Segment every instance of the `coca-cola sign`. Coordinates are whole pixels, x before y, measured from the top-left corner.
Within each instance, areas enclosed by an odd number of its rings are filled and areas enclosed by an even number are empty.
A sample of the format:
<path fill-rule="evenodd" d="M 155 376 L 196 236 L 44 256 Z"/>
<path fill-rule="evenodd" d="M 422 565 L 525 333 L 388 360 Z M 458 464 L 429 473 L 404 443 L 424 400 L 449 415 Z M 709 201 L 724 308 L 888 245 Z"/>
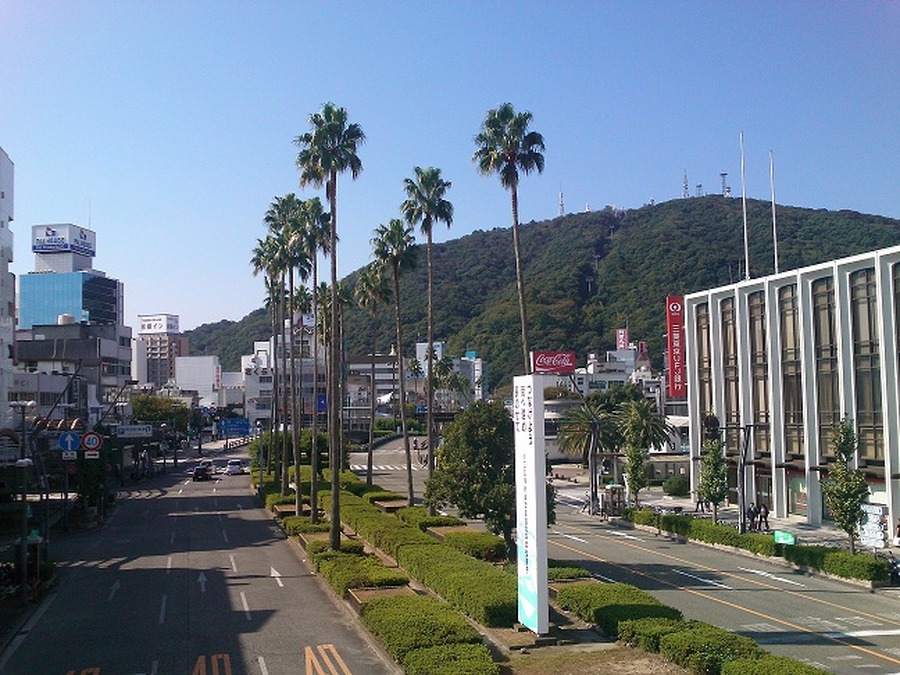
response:
<path fill-rule="evenodd" d="M 531 352 L 533 373 L 547 373 L 570 374 L 575 372 L 575 351 L 535 351 Z"/>

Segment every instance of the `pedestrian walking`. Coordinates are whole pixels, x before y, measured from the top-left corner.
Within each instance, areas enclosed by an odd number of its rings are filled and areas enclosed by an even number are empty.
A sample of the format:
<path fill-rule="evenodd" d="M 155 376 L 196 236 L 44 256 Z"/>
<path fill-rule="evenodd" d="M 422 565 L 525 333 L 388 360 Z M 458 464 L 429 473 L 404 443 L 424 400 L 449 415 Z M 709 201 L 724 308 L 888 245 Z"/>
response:
<path fill-rule="evenodd" d="M 758 512 L 757 508 L 754 503 L 750 503 L 745 512 L 747 522 L 747 526 L 750 531 L 755 530 L 756 528 Z"/>
<path fill-rule="evenodd" d="M 769 513 L 767 506 L 763 503 L 759 507 L 758 512 L 757 529 L 762 530 L 769 531 L 768 515 Z"/>
<path fill-rule="evenodd" d="M 706 509 L 706 500 L 702 498 L 699 491 L 695 493 L 696 497 L 695 509 L 694 512 L 698 512 L 704 513 Z"/>

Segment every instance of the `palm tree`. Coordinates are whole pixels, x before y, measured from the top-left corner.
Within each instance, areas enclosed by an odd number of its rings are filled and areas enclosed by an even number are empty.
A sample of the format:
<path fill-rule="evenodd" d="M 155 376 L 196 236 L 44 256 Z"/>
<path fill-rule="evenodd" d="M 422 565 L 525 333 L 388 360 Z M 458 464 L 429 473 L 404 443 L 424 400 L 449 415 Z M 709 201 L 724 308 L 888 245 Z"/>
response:
<path fill-rule="evenodd" d="M 582 399 L 581 404 L 566 411 L 559 424 L 558 431 L 559 449 L 565 454 L 580 457 L 582 464 L 588 466 L 590 498 L 589 511 L 592 515 L 598 502 L 597 458 L 600 452 L 614 454 L 619 442 L 618 431 L 613 417 L 597 399 Z"/>
<path fill-rule="evenodd" d="M 408 198 L 401 203 L 401 210 L 407 222 L 411 225 L 421 222 L 421 232 L 426 235 L 427 271 L 427 369 L 429 384 L 427 388 L 426 415 L 427 443 L 430 450 L 437 446 L 434 435 L 433 398 L 433 388 L 430 384 L 433 371 L 433 354 L 434 332 L 433 309 L 433 275 L 432 238 L 434 222 L 444 222 L 449 229 L 452 222 L 453 205 L 443 197 L 451 186 L 450 182 L 442 179 L 440 169 L 434 167 L 424 168 L 414 167 L 415 179 L 408 178 L 404 179 L 404 186 Z M 434 453 L 429 450 L 428 457 L 428 475 L 429 479 L 434 475 Z"/>
<path fill-rule="evenodd" d="M 414 381 L 414 400 L 417 407 L 419 402 L 418 395 L 418 387 L 419 381 L 424 375 L 424 371 L 421 363 L 415 355 L 410 360 L 407 366 L 407 370 Z"/>
<path fill-rule="evenodd" d="M 527 130 L 532 118 L 531 112 L 516 113 L 510 103 L 503 103 L 496 109 L 489 110 L 482 124 L 480 133 L 474 138 L 477 148 L 473 156 L 480 173 L 487 175 L 495 173 L 499 174 L 501 185 L 510 190 L 511 198 L 513 239 L 516 271 L 516 280 L 520 317 L 525 374 L 531 372 L 526 328 L 527 322 L 524 288 L 518 233 L 518 200 L 517 191 L 520 169 L 525 175 L 536 169 L 541 174 L 544 167 L 544 140 L 540 133 Z"/>
<path fill-rule="evenodd" d="M 270 234 L 264 239 L 257 239 L 257 244 L 252 253 L 251 262 L 254 277 L 261 272 L 265 272 L 265 283 L 267 292 L 266 304 L 271 314 L 271 322 L 272 334 L 276 335 L 278 317 L 277 316 L 277 299 L 279 290 L 278 275 L 275 263 L 277 255 L 277 243 L 274 236 Z M 272 444 L 274 437 L 275 422 L 277 414 L 277 402 L 273 390 L 273 395 L 271 399 L 271 409 L 269 421 L 269 445 L 268 462 L 274 461 L 275 452 Z M 260 484 L 262 483 L 264 472 L 268 469 L 260 462 Z M 277 370 L 273 369 L 273 379 L 277 384 Z"/>
<path fill-rule="evenodd" d="M 358 147 L 364 142 L 365 136 L 359 125 L 349 123 L 345 109 L 328 102 L 323 105 L 322 110 L 309 116 L 310 131 L 295 138 L 294 143 L 300 149 L 295 163 L 300 172 L 299 185 L 325 186 L 330 212 L 330 233 L 329 237 L 331 278 L 331 326 L 338 326 L 337 271 L 337 180 L 339 174 L 349 170 L 353 179 L 357 178 L 362 169 L 362 164 L 357 154 Z M 339 463 L 335 460 L 339 451 L 338 445 L 340 434 L 340 400 L 335 397 L 339 390 L 340 364 L 339 344 L 333 339 L 330 349 L 332 366 L 329 372 L 328 417 L 329 450 L 331 458 L 331 509 L 330 544 L 332 549 L 338 550 L 340 545 Z"/>
<path fill-rule="evenodd" d="M 358 274 L 354 292 L 358 305 L 363 309 L 368 311 L 371 318 L 372 347 L 371 356 L 370 387 L 370 412 L 369 439 L 367 449 L 367 465 L 366 480 L 367 486 L 372 486 L 376 396 L 375 377 L 376 357 L 375 339 L 378 333 L 378 306 L 390 300 L 390 291 L 382 267 L 374 262 L 370 262 Z"/>
<path fill-rule="evenodd" d="M 302 211 L 302 231 L 311 260 L 312 311 L 314 319 L 313 352 L 313 388 L 310 462 L 311 482 L 310 496 L 311 512 L 311 522 L 315 524 L 318 520 L 317 500 L 319 468 L 318 437 L 318 398 L 319 362 L 318 345 L 324 341 L 319 331 L 318 312 L 318 295 L 315 291 L 318 285 L 318 252 L 330 255 L 330 215 L 324 212 L 322 204 L 317 196 L 304 201 Z"/>
<path fill-rule="evenodd" d="M 288 283 L 287 303 L 290 310 L 289 316 L 282 316 L 289 324 L 286 332 L 282 331 L 279 335 L 285 338 L 282 344 L 282 359 L 284 363 L 290 358 L 290 371 L 285 373 L 284 382 L 289 387 L 291 439 L 294 470 L 296 512 L 300 514 L 302 510 L 302 487 L 299 475 L 300 454 L 299 449 L 299 425 L 297 377 L 293 333 L 293 316 L 295 301 L 295 273 L 303 280 L 308 278 L 311 264 L 302 235 L 302 204 L 292 192 L 281 197 L 276 197 L 265 216 L 264 221 L 272 232 L 279 234 L 283 248 L 282 260 Z M 281 487 L 287 488 L 288 471 L 284 471 Z M 283 437 L 286 444 L 287 435 Z"/>
<path fill-rule="evenodd" d="M 398 368 L 400 384 L 400 400 L 401 426 L 407 463 L 408 501 L 410 507 L 414 505 L 414 497 L 412 475 L 412 460 L 406 418 L 406 408 L 405 381 L 402 352 L 402 340 L 401 307 L 399 280 L 401 275 L 415 267 L 418 251 L 414 246 L 413 229 L 398 219 L 392 219 L 386 224 L 375 229 L 375 236 L 372 241 L 374 258 L 383 266 L 391 270 L 394 293 L 394 298 Z"/>
<path fill-rule="evenodd" d="M 637 401 L 632 400 L 622 403 L 616 413 L 617 422 L 625 445 L 625 476 L 630 498 L 634 500 L 635 508 L 639 505 L 639 490 L 647 486 L 648 482 L 645 466 L 649 447 L 661 446 L 669 442 L 671 428 L 656 410 L 652 400 L 645 398 Z"/>
<path fill-rule="evenodd" d="M 300 468 L 301 462 L 300 441 L 299 434 L 302 423 L 304 409 L 302 391 L 303 383 L 303 367 L 304 315 L 310 311 L 311 294 L 308 288 L 302 284 L 292 290 L 291 311 L 291 344 L 292 434 L 292 441 L 294 450 L 295 478 L 297 488 L 295 492 L 295 507 L 297 516 L 302 514 L 302 482 Z M 295 346 L 299 344 L 299 354 L 295 353 Z M 299 361 L 299 377 L 296 372 Z M 295 325 L 295 316 L 300 318 Z M 294 330 L 296 324 L 298 330 Z"/>

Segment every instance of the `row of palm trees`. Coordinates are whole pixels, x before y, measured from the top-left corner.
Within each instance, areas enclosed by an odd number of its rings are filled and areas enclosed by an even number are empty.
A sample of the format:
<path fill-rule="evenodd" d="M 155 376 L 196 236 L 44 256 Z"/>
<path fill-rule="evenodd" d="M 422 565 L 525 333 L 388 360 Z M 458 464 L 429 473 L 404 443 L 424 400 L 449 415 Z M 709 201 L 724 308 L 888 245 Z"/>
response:
<path fill-rule="evenodd" d="M 325 188 L 327 212 L 318 198 L 302 200 L 292 193 L 274 199 L 264 219 L 269 234 L 258 240 L 251 257 L 254 274 L 264 273 L 276 344 L 281 344 L 281 365 L 273 358 L 273 399 L 271 420 L 274 427 L 285 422 L 284 403 L 290 399 L 290 421 L 299 420 L 294 353 L 288 366 L 288 350 L 293 348 L 293 317 L 311 309 L 314 320 L 312 345 L 325 344 L 326 352 L 328 449 L 331 472 L 331 513 L 330 545 L 336 549 L 339 545 L 339 469 L 342 464 L 341 417 L 342 385 L 341 308 L 350 295 L 337 278 L 337 189 L 339 176 L 348 172 L 355 180 L 363 169 L 358 150 L 366 138 L 359 124 L 350 123 L 345 109 L 329 102 L 309 117 L 309 130 L 295 138 L 300 187 Z M 404 179 L 405 198 L 399 207 L 404 220 L 395 218 L 376 228 L 372 239 L 373 261 L 360 272 L 354 292 L 356 301 L 376 319 L 378 306 L 393 303 L 399 371 L 403 371 L 399 278 L 417 264 L 414 228 L 417 224 L 426 238 L 427 274 L 427 344 L 434 345 L 432 232 L 436 223 L 452 224 L 453 206 L 445 197 L 452 184 L 443 178 L 439 168 L 415 166 L 413 177 Z M 518 174 L 543 171 L 544 137 L 529 129 L 531 113 L 516 113 L 512 105 L 505 103 L 488 112 L 475 139 L 476 149 L 472 158 L 481 174 L 499 174 L 501 185 L 510 191 L 513 227 L 513 243 L 525 373 L 530 372 L 524 285 L 518 235 Z M 434 447 L 434 354 L 429 348 L 426 372 L 428 447 Z M 281 434 L 282 454 L 270 453 L 284 493 L 288 486 L 287 434 Z M 407 479 L 410 505 L 413 499 L 412 462 L 404 405 L 400 406 L 401 426 L 407 463 Z M 317 504 L 317 414 L 312 415 L 311 504 Z M 330 283 L 319 286 L 316 260 L 321 252 L 330 260 Z M 299 424 L 291 424 L 295 466 L 299 464 Z M 302 495 L 298 476 L 295 502 L 300 513 Z M 370 435 L 367 481 L 371 482 L 372 446 Z M 318 358 L 313 358 L 315 391 L 318 387 Z M 405 402 L 405 378 L 400 376 L 400 401 Z M 312 281 L 312 293 L 294 282 Z M 429 479 L 434 472 L 434 457 L 429 454 Z M 285 317 L 291 317 L 289 331 L 285 334 Z"/>

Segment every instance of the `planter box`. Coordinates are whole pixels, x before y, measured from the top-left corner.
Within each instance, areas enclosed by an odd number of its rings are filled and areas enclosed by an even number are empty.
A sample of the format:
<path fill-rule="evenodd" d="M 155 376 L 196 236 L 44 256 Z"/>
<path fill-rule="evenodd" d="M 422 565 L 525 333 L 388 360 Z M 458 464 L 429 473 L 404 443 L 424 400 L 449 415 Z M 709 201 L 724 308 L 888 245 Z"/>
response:
<path fill-rule="evenodd" d="M 351 607 L 359 614 L 362 607 L 365 603 L 377 598 L 395 595 L 416 595 L 415 591 L 407 585 L 400 586 L 377 588 L 362 588 L 348 589 L 347 594 L 347 600 Z"/>
<path fill-rule="evenodd" d="M 404 499 L 400 500 L 380 501 L 373 502 L 375 506 L 382 511 L 388 513 L 392 513 L 402 508 L 408 507 L 408 500 Z"/>
<path fill-rule="evenodd" d="M 439 526 L 431 527 L 426 530 L 426 533 L 442 541 L 447 534 L 455 532 L 470 531 L 470 528 L 466 525 L 452 525 L 448 526 Z"/>

